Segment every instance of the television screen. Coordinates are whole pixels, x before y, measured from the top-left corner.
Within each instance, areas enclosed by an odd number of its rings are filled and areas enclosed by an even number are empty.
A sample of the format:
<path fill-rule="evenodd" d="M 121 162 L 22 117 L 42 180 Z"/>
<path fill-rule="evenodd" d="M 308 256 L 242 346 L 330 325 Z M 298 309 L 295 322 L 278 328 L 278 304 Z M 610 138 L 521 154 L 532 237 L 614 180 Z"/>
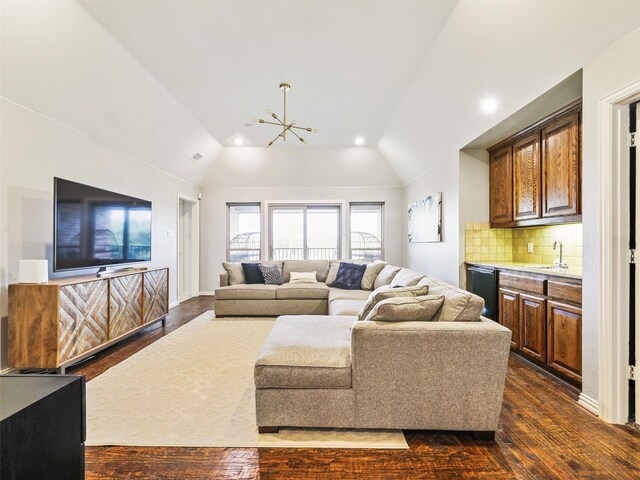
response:
<path fill-rule="evenodd" d="M 151 202 L 119 194 L 59 178 L 54 178 L 54 271 L 95 267 L 146 261 L 151 261 Z"/>

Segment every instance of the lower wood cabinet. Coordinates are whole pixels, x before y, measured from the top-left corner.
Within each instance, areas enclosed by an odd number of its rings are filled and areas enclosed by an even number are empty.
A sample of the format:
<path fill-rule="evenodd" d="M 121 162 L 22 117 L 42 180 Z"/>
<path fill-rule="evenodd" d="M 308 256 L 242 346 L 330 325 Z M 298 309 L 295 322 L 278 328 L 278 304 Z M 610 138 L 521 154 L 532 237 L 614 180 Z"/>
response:
<path fill-rule="evenodd" d="M 582 361 L 582 309 L 574 306 L 550 300 L 547 309 L 548 333 L 548 365 L 555 370 L 577 381 L 581 381 Z"/>
<path fill-rule="evenodd" d="M 85 277 L 70 277 L 53 280 L 45 284 L 13 284 L 9 286 L 8 349 L 8 366 L 19 369 L 57 369 L 63 372 L 65 367 L 73 364 L 157 321 L 164 319 L 168 312 L 169 287 L 167 267 L 141 271 L 116 274 L 106 278 Z"/>
<path fill-rule="evenodd" d="M 582 367 L 582 312 L 581 308 L 582 296 L 581 280 L 572 279 L 562 279 L 533 274 L 519 274 L 513 271 L 500 272 L 498 297 L 499 303 L 498 322 L 512 331 L 512 348 L 520 352 L 533 360 L 546 366 L 570 380 L 580 383 Z"/>
<path fill-rule="evenodd" d="M 519 293 L 503 288 L 499 288 L 499 323 L 508 328 L 512 331 L 511 347 L 516 349 L 520 349 L 520 333 L 519 310 Z"/>
<path fill-rule="evenodd" d="M 541 362 L 546 362 L 547 358 L 546 315 L 546 299 L 543 297 L 525 294 L 521 294 L 519 307 L 520 321 L 520 350 L 531 357 Z"/>

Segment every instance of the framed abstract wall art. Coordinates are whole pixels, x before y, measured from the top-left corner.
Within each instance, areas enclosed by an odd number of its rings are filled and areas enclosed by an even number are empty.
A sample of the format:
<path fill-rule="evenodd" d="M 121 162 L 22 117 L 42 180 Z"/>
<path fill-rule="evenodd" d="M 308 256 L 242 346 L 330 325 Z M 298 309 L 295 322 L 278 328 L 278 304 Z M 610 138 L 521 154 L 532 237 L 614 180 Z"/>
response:
<path fill-rule="evenodd" d="M 410 243 L 442 242 L 442 192 L 437 193 L 430 194 L 423 199 L 415 202 L 408 206 L 408 239 Z"/>

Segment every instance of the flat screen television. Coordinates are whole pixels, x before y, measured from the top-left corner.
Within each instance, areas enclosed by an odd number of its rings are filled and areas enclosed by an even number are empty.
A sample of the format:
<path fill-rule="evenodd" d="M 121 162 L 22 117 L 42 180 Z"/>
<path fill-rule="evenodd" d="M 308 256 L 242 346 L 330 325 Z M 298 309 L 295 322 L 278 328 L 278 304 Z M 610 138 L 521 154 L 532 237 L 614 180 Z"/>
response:
<path fill-rule="evenodd" d="M 120 194 L 59 178 L 54 178 L 54 271 L 102 267 L 139 262 L 151 261 L 151 224 L 152 202 Z"/>

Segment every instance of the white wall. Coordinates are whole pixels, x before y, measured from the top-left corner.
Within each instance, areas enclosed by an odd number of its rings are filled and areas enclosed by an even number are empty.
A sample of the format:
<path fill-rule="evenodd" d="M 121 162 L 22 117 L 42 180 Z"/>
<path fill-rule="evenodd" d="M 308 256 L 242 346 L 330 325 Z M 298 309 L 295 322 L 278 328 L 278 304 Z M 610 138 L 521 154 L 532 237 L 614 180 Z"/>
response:
<path fill-rule="evenodd" d="M 176 266 L 177 195 L 182 194 L 195 198 L 198 191 L 196 187 L 145 163 L 127 154 L 110 149 L 90 138 L 49 118 L 6 100 L 2 98 L 0 204 L 0 315 L 2 319 L 0 351 L 0 368 L 6 368 L 6 325 L 8 284 L 17 280 L 19 259 L 49 259 L 51 269 L 53 228 L 53 176 L 60 177 L 152 201 L 152 266 L 170 266 L 170 303 L 177 299 Z M 174 232 L 170 238 L 166 233 L 170 230 Z"/>
<path fill-rule="evenodd" d="M 403 246 L 406 241 L 403 235 L 406 205 L 404 201 L 404 189 L 399 179 L 388 167 L 376 149 L 366 148 L 307 148 L 303 149 L 263 148 L 225 148 L 218 158 L 203 187 L 201 231 L 201 290 L 206 292 L 213 291 L 218 285 L 218 275 L 221 271 L 226 252 L 226 202 L 242 202 L 297 201 L 338 201 L 346 204 L 356 201 L 385 201 L 385 254 L 388 261 L 401 264 L 403 257 Z M 347 250 L 343 247 L 343 256 L 347 256 Z M 263 207 L 263 219 L 267 216 Z M 343 246 L 347 240 L 343 234 Z M 347 212 L 343 210 L 343 221 Z"/>
<path fill-rule="evenodd" d="M 459 208 L 460 208 L 458 229 L 459 243 L 459 285 L 466 288 L 466 274 L 464 262 L 465 258 L 465 228 L 467 223 L 485 223 L 489 221 L 489 153 L 485 150 L 465 150 L 460 152 L 460 193 Z"/>
<path fill-rule="evenodd" d="M 459 258 L 459 205 L 460 197 L 459 170 L 460 164 L 456 157 L 445 160 L 426 172 L 406 187 L 405 196 L 405 210 L 408 205 L 432 193 L 442 192 L 442 241 L 435 243 L 407 243 L 404 263 L 414 270 L 425 273 L 455 285 L 459 284 L 459 274 L 458 270 Z M 403 239 L 406 243 L 407 219 L 404 219 L 405 233 Z"/>
<path fill-rule="evenodd" d="M 196 184 L 204 178 L 220 149 L 220 145 L 156 78 L 77 3 L 73 0 L 1 0 L 0 32 L 2 45 L 0 56 L 2 67 L 1 88 L 3 96 L 53 118 L 117 150 L 126 152 Z M 197 164 L 189 159 L 196 151 L 205 156 Z"/>
<path fill-rule="evenodd" d="M 638 28 L 640 21 L 640 3 L 636 0 L 561 0 L 514 1 L 510 0 L 459 0 L 437 39 L 404 95 L 378 144 L 380 151 L 403 180 L 407 182 L 446 159 L 455 160 L 460 149 L 581 68 L 614 42 Z M 480 103 L 485 96 L 494 96 L 498 102 L 498 111 L 492 115 L 481 112 Z"/>
<path fill-rule="evenodd" d="M 464 269 L 465 247 L 464 243 L 465 227 L 466 222 L 487 222 L 489 217 L 489 178 L 488 153 L 484 150 L 468 150 L 459 152 L 454 159 L 443 161 L 406 186 L 405 202 L 407 206 L 431 193 L 442 192 L 442 241 L 435 243 L 406 243 L 404 263 L 417 271 L 422 272 L 456 285 L 465 286 L 465 273 Z M 407 229 L 405 218 L 405 234 Z"/>
<path fill-rule="evenodd" d="M 637 31 L 600 55 L 583 69 L 583 179 L 583 287 L 583 393 L 595 400 L 599 399 L 598 387 L 599 377 L 598 363 L 599 359 L 600 315 L 599 281 L 600 267 L 599 263 L 601 223 L 600 216 L 600 208 L 602 196 L 598 171 L 599 165 L 599 138 L 598 117 L 599 100 L 604 97 L 640 78 L 640 31 Z"/>
<path fill-rule="evenodd" d="M 203 183 L 204 187 L 222 186 L 263 187 L 312 186 L 401 186 L 402 182 L 375 148 L 360 147 L 344 148 L 316 148 L 309 146 L 304 148 L 260 147 L 228 147 L 223 149 Z"/>

